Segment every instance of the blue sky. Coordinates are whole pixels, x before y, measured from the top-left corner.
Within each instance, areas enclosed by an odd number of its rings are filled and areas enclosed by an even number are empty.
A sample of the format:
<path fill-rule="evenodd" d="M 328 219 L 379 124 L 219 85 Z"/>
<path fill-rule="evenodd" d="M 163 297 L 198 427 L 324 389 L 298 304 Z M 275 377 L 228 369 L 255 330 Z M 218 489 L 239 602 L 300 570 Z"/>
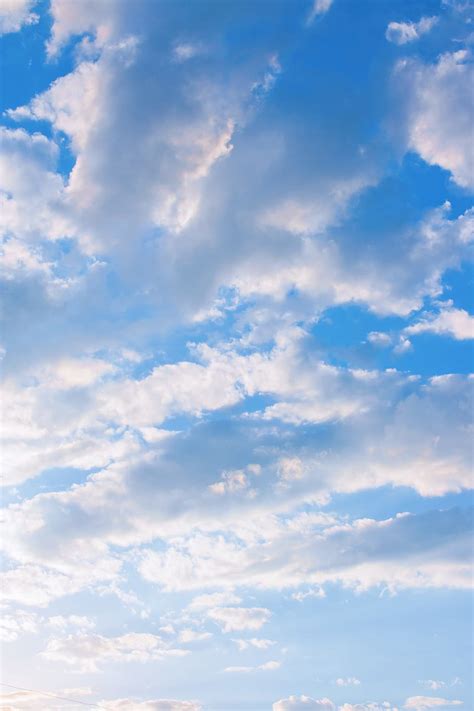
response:
<path fill-rule="evenodd" d="M 2 124 L 0 147 L 3 421 L 1 709 L 99 708 L 126 711 L 466 711 L 472 710 L 472 419 L 474 170 L 472 144 L 473 6 L 470 0 L 275 0 L 268 2 L 125 0 L 4 0 L 0 7 Z"/>

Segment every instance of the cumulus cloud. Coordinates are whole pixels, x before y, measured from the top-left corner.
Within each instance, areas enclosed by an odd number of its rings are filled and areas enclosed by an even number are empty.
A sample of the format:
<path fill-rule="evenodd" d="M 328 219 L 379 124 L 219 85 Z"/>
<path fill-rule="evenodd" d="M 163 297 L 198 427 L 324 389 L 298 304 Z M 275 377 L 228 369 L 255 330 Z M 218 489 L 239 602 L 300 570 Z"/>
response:
<path fill-rule="evenodd" d="M 49 600 L 104 581 L 115 581 L 124 562 L 110 546 L 126 546 L 149 541 L 156 537 L 186 536 L 162 551 L 143 550 L 138 562 L 142 575 L 168 589 L 200 589 L 220 582 L 224 588 L 251 583 L 273 586 L 315 584 L 338 578 L 336 573 L 318 571 L 318 558 L 313 559 L 313 572 L 302 575 L 307 554 L 300 537 L 327 527 L 323 546 L 330 546 L 332 521 L 318 515 L 314 520 L 293 514 L 294 508 L 306 501 L 325 502 L 332 492 L 351 492 L 388 483 L 413 487 L 426 497 L 471 487 L 470 449 L 468 443 L 471 379 L 460 376 L 443 376 L 424 381 L 402 379 L 395 373 L 386 373 L 382 380 L 357 376 L 355 382 L 372 388 L 375 381 L 380 395 L 385 378 L 388 389 L 383 398 L 384 408 L 393 385 L 397 394 L 401 383 L 409 392 L 401 398 L 398 394 L 388 410 L 378 408 L 346 426 L 338 453 L 305 450 L 303 457 L 278 456 L 279 430 L 265 434 L 273 452 L 258 476 L 249 471 L 256 494 L 242 497 L 239 492 L 221 498 L 208 489 L 216 480 L 216 470 L 233 471 L 232 463 L 246 440 L 249 452 L 262 442 L 261 425 L 252 420 L 227 434 L 223 450 L 212 434 L 212 450 L 203 450 L 202 428 L 195 431 L 199 442 L 199 462 L 207 462 L 204 470 L 178 453 L 183 440 L 192 451 L 197 444 L 187 435 L 168 437 L 152 446 L 158 448 L 89 476 L 88 481 L 69 490 L 40 494 L 9 508 L 3 515 L 10 534 L 2 541 L 13 565 L 5 574 L 3 590 L 5 597 L 29 604 L 46 604 Z M 417 585 L 465 585 L 462 561 L 449 563 L 441 554 L 434 567 L 423 563 L 423 555 L 410 565 L 420 573 L 411 575 L 406 567 L 405 550 L 398 540 L 399 563 L 385 564 L 385 577 L 373 562 L 340 577 L 359 587 L 385 583 L 393 588 Z M 275 547 L 275 559 L 269 563 L 267 547 L 260 547 L 253 539 L 252 527 L 266 533 L 264 538 Z M 194 603 L 212 609 L 239 602 L 235 599 L 202 598 Z M 298 541 L 288 562 L 277 553 L 278 541 Z M 410 525 L 407 518 L 385 523 L 387 532 Z M 208 534 L 225 529 L 238 535 L 234 539 Z M 167 491 L 167 472 L 172 472 L 176 489 Z M 431 541 L 433 552 L 442 550 L 442 545 Z M 191 525 L 202 532 L 187 536 Z M 347 536 L 357 535 L 357 527 L 347 531 Z M 288 520 L 278 521 L 274 516 L 284 515 Z M 190 471 L 195 478 L 190 489 Z M 115 514 L 120 501 L 120 518 Z M 256 457 L 249 456 L 252 468 Z"/>
<path fill-rule="evenodd" d="M 466 340 L 474 338 L 474 317 L 465 310 L 454 308 L 452 301 L 439 303 L 439 313 L 425 313 L 419 321 L 406 328 L 405 332 L 411 335 L 415 335 L 426 332 L 449 336 L 458 340 Z"/>
<path fill-rule="evenodd" d="M 37 23 L 39 19 L 39 15 L 31 11 L 36 4 L 36 0 L 3 0 L 0 10 L 0 35 L 19 31 L 24 26 L 26 26 Z"/>
<path fill-rule="evenodd" d="M 472 317 L 443 298 L 445 272 L 470 257 L 473 211 L 427 200 L 407 211 L 390 202 L 388 182 L 405 179 L 406 166 L 396 168 L 385 131 L 366 129 L 386 124 L 379 83 L 355 92 L 349 81 L 328 82 L 324 71 L 295 83 L 296 54 L 314 67 L 333 42 L 314 42 L 313 32 L 333 31 L 329 20 L 305 29 L 305 19 L 325 16 L 332 2 L 261 4 L 257 20 L 246 4 L 215 2 L 206 14 L 195 4 L 52 0 L 46 44 L 49 63 L 33 95 L 6 113 L 1 145 L 1 278 L 6 300 L 1 352 L 4 357 L 2 460 L 8 503 L 2 514 L 4 559 L 2 636 L 22 649 L 36 644 L 38 669 L 115 673 L 129 663 L 179 663 L 188 651 L 232 650 L 244 664 L 232 667 L 222 656 L 210 671 L 225 683 L 239 683 L 255 672 L 265 685 L 281 662 L 256 658 L 277 643 L 258 634 L 278 621 L 274 596 L 304 615 L 306 598 L 329 596 L 333 585 L 352 590 L 469 589 L 472 519 L 463 508 L 408 513 L 406 501 L 464 491 L 472 486 L 470 431 L 472 377 L 453 375 L 430 377 L 372 366 L 393 356 L 361 344 L 326 346 L 320 333 L 350 305 L 367 318 L 368 343 L 409 354 L 411 336 L 427 330 L 464 339 Z M 430 64 L 415 59 L 397 67 L 396 80 L 402 84 L 409 147 L 429 163 L 446 168 L 462 188 L 469 184 L 465 101 L 470 73 L 467 53 L 446 53 Z M 136 698 L 135 682 L 145 689 L 139 670 L 103 708 L 196 711 L 198 702 Z M 392 510 L 365 518 L 347 515 L 337 507 L 351 495 L 390 486 Z M 275 702 L 274 709 L 337 709 L 332 700 L 295 696 Z M 410 41 L 428 31 L 431 17 L 390 30 L 395 42 Z M 11 27 L 32 21 L 32 3 L 8 2 Z M 11 708 L 34 708 L 43 702 L 27 696 L 4 695 Z M 111 604 L 121 612 L 113 637 L 100 610 Z M 341 711 L 389 711 L 391 704 L 348 704 Z M 339 677 L 335 686 L 358 685 L 356 677 Z M 378 317 L 396 315 L 398 326 L 387 326 Z M 396 486 L 412 489 L 400 505 Z M 411 697 L 413 711 L 427 697 Z"/>
<path fill-rule="evenodd" d="M 196 347 L 191 354 L 201 362 L 187 361 L 157 366 L 148 376 L 140 380 L 121 376 L 117 365 L 99 358 L 63 358 L 35 371 L 32 384 L 19 390 L 13 379 L 6 380 L 3 387 L 4 402 L 9 404 L 11 416 L 9 424 L 3 431 L 6 483 L 16 483 L 39 473 L 50 466 L 71 466 L 84 469 L 103 466 L 133 455 L 141 449 L 142 438 L 147 442 L 159 441 L 170 435 L 155 428 L 178 413 L 200 418 L 205 412 L 232 406 L 257 393 L 268 393 L 280 401 L 251 416 L 267 420 L 278 420 L 294 424 L 302 422 L 323 422 L 348 418 L 366 412 L 375 404 L 372 385 L 375 380 L 389 384 L 394 379 L 381 374 L 341 369 L 316 360 L 309 361 L 304 354 L 304 332 L 296 330 L 268 353 L 243 354 L 226 348 Z M 215 495 L 243 493 L 252 494 L 258 470 L 253 463 L 242 469 L 223 471 L 219 481 L 211 482 L 209 489 Z M 302 477 L 303 471 L 296 461 L 286 457 L 279 465 L 282 480 Z"/>
<path fill-rule="evenodd" d="M 23 129 L 11 129 L 0 127 L 1 138 L 0 161 L 1 174 L 0 183 L 1 219 L 0 228 L 3 239 L 15 237 L 21 244 L 36 243 L 45 238 L 54 239 L 67 235 L 68 226 L 62 206 L 64 190 L 64 179 L 55 171 L 59 152 L 56 143 L 40 133 L 29 134 Z"/>
<path fill-rule="evenodd" d="M 457 51 L 443 54 L 435 64 L 424 64 L 416 60 L 404 60 L 398 64 L 397 76 L 408 93 L 407 118 L 408 146 L 411 150 L 416 151 L 429 165 L 437 165 L 451 173 L 454 181 L 464 188 L 472 190 L 474 186 L 473 179 L 474 174 L 473 155 L 470 149 L 472 138 L 472 110 L 469 97 L 472 80 L 473 67 L 468 50 L 461 49 Z"/>
<path fill-rule="evenodd" d="M 387 40 L 398 45 L 403 45 L 414 41 L 418 39 L 423 35 L 431 31 L 438 21 L 438 17 L 433 16 L 431 17 L 423 17 L 417 22 L 390 22 L 386 31 L 386 36 Z"/>
<path fill-rule="evenodd" d="M 328 582 L 338 582 L 358 590 L 366 590 L 374 586 L 381 586 L 393 592 L 406 588 L 448 586 L 468 589 L 470 585 L 467 542 L 471 528 L 470 514 L 454 511 L 420 516 L 402 515 L 383 521 L 359 520 L 354 523 L 329 527 L 326 531 L 291 535 L 284 526 L 263 543 L 246 544 L 242 541 L 226 543 L 220 538 L 198 536 L 182 542 L 179 547 L 171 548 L 165 553 L 147 552 L 139 568 L 145 578 L 171 590 L 183 590 L 212 585 L 224 588 L 253 585 L 258 588 L 286 588 L 311 583 L 322 585 Z M 212 608 L 206 615 L 222 625 L 226 633 L 235 629 L 259 629 L 268 619 L 271 611 L 257 608 L 228 608 Z M 452 540 L 441 535 L 436 542 L 431 535 L 431 529 L 439 519 L 462 527 Z M 418 543 L 413 545 L 414 535 Z"/>

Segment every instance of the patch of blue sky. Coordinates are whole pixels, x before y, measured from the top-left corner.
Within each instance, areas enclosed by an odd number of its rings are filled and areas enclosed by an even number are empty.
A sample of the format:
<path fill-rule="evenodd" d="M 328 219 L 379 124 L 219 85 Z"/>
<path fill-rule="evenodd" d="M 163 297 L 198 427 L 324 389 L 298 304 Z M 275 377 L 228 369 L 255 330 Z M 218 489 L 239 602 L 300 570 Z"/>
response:
<path fill-rule="evenodd" d="M 352 520 L 362 518 L 385 519 L 393 516 L 400 511 L 404 511 L 419 514 L 431 511 L 438 506 L 447 509 L 458 507 L 464 508 L 473 506 L 474 500 L 472 492 L 466 491 L 446 493 L 441 496 L 423 497 L 408 487 L 387 485 L 372 489 L 365 489 L 361 491 L 349 494 L 332 493 L 330 502 L 324 507 L 325 511 L 337 513 L 339 515 L 346 515 Z"/>
<path fill-rule="evenodd" d="M 452 299 L 457 308 L 463 309 L 472 314 L 474 313 L 474 264 L 467 262 L 463 262 L 458 269 L 447 270 L 444 275 L 443 280 L 445 292 L 444 293 L 445 299 Z"/>

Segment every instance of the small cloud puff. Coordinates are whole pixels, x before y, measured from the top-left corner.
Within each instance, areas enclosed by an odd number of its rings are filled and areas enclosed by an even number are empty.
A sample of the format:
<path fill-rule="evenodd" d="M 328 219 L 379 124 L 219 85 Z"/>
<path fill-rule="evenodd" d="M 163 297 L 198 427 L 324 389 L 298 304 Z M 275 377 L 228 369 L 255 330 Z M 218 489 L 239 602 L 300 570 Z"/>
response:
<path fill-rule="evenodd" d="M 350 677 L 346 678 L 337 678 L 335 682 L 337 686 L 357 686 L 361 684 L 360 680 L 355 677 Z"/>
<path fill-rule="evenodd" d="M 307 20 L 307 25 L 311 24 L 317 16 L 323 15 L 327 13 L 332 6 L 333 0 L 314 0 L 312 8 Z"/>
<path fill-rule="evenodd" d="M 281 667 L 281 662 L 272 660 L 257 666 L 231 666 L 224 669 L 224 673 L 249 673 L 257 671 L 273 671 Z"/>
<path fill-rule="evenodd" d="M 438 17 L 423 17 L 417 22 L 390 22 L 386 31 L 386 37 L 388 41 L 398 45 L 403 45 L 417 40 L 423 35 L 428 33 L 438 22 Z"/>

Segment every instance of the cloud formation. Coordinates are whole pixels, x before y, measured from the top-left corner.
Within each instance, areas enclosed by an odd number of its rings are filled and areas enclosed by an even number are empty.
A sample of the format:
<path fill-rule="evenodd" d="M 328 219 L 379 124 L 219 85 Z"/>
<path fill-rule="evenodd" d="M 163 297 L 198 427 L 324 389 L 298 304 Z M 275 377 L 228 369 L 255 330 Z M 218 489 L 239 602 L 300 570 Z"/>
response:
<path fill-rule="evenodd" d="M 444 2 L 437 8 L 422 0 L 412 18 L 405 3 L 279 0 L 273 3 L 53 0 L 49 3 L 5 0 L 0 15 L 5 86 L 0 145 L 0 278 L 3 300 L 0 354 L 2 362 L 2 614 L 0 632 L 6 647 L 5 678 L 29 689 L 52 689 L 50 708 L 71 708 L 73 698 L 111 709 L 173 711 L 236 707 L 336 711 L 422 711 L 471 703 L 467 684 L 438 680 L 468 678 L 464 616 L 472 583 L 472 383 L 469 355 L 473 319 L 468 298 L 473 239 L 469 9 L 466 3 Z M 40 692 L 9 689 L 0 702 L 6 709 L 37 708 L 45 703 Z M 381 681 L 373 660 L 393 673 Z M 419 678 L 428 696 L 413 696 Z"/>

